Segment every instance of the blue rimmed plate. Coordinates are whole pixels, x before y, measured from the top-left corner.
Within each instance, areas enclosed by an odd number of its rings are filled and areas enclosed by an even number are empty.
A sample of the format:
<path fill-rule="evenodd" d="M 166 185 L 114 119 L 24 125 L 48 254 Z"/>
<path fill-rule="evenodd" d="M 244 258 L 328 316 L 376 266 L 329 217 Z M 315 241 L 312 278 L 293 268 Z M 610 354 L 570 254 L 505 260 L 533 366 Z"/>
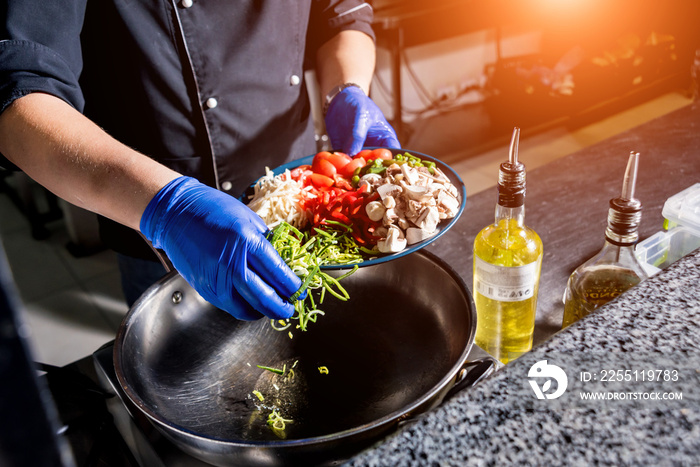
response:
<path fill-rule="evenodd" d="M 326 270 L 339 269 L 346 269 L 357 265 L 361 267 L 369 266 L 393 260 L 417 251 L 427 246 L 439 238 L 452 227 L 459 218 L 463 212 L 467 196 L 466 188 L 462 180 L 459 176 L 450 166 L 435 158 L 418 152 L 406 149 L 390 149 L 393 155 L 408 153 L 421 159 L 427 161 L 431 161 L 449 178 L 451 182 L 457 189 L 460 195 L 460 205 L 457 213 L 453 218 L 444 220 L 439 223 L 437 228 L 438 232 L 433 235 L 429 238 L 420 242 L 410 245 L 400 252 L 389 254 L 381 254 L 375 257 L 369 258 L 359 263 L 340 265 L 328 265 L 321 267 Z M 311 165 L 315 154 L 289 162 L 278 167 L 273 170 L 274 175 L 278 175 L 282 173 L 286 170 L 290 170 L 303 165 Z M 249 200 L 249 195 L 253 192 L 254 182 L 239 199 L 246 204 Z"/>

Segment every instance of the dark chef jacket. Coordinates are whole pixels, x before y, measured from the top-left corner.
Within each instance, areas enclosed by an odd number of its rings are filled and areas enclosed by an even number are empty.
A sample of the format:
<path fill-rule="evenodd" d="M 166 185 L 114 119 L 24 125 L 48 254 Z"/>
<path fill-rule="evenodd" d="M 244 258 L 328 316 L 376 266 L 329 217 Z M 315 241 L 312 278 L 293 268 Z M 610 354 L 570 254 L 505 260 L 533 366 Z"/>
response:
<path fill-rule="evenodd" d="M 304 72 L 312 67 L 317 47 L 342 30 L 359 30 L 371 36 L 372 7 L 358 0 L 169 0 L 5 0 L 0 15 L 0 113 L 15 99 L 37 90 L 58 96 L 78 109 L 120 141 L 182 173 L 238 196 L 250 183 L 262 175 L 266 166 L 272 167 L 315 152 L 314 134 Z M 139 257 L 152 257 L 150 250 L 135 231 L 101 218 L 102 239 L 115 250 Z"/>

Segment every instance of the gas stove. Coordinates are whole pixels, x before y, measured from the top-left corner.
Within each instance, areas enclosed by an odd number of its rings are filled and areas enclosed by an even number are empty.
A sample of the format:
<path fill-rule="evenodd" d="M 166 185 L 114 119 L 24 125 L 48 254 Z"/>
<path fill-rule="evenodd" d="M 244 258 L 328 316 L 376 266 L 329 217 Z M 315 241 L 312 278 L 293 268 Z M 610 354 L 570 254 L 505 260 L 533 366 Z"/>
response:
<path fill-rule="evenodd" d="M 113 345 L 106 345 L 92 355 L 100 386 L 111 396 L 106 401 L 107 409 L 112 416 L 114 424 L 116 428 L 134 459 L 139 467 L 211 467 L 211 465 L 195 458 L 182 451 L 159 433 L 151 423 L 131 402 L 120 390 L 113 364 Z"/>

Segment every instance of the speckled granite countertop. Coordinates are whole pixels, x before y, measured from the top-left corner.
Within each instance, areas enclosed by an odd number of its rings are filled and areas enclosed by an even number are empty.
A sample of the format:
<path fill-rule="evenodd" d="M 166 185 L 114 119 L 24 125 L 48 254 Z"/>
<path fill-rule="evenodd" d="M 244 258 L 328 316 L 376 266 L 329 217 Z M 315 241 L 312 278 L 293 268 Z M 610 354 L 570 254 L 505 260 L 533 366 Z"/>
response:
<path fill-rule="evenodd" d="M 462 393 L 352 460 L 350 466 L 501 465 L 617 465 L 700 466 L 700 262 L 700 251 L 696 251 L 621 296 L 593 314 L 560 332 L 528 354 L 499 370 L 476 386 Z M 528 381 L 528 372 L 534 363 L 542 360 L 558 365 L 568 374 L 568 386 L 561 398 L 538 400 Z M 617 400 L 584 401 L 579 394 L 585 390 L 619 395 Z M 602 382 L 613 374 L 608 370 L 630 370 L 628 382 Z M 646 400 L 644 394 L 670 394 L 682 400 Z M 588 372 L 591 381 L 581 381 L 581 372 Z M 651 369 L 672 371 L 667 373 L 648 374 Z"/>

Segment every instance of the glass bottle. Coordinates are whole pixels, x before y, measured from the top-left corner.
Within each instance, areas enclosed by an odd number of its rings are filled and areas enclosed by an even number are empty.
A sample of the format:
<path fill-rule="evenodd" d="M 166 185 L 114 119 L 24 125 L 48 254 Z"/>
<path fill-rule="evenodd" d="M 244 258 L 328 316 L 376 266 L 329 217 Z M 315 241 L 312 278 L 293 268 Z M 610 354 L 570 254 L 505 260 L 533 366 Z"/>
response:
<path fill-rule="evenodd" d="M 578 267 L 571 275 L 567 283 L 564 299 L 564 312 L 562 326 L 564 328 L 587 315 L 597 308 L 605 304 L 648 277 L 643 267 L 634 254 L 634 247 L 638 240 L 638 227 L 641 220 L 642 205 L 634 196 L 638 165 L 639 153 L 632 152 L 628 161 L 620 197 L 611 200 L 608 215 L 608 223 L 605 233 L 605 242 L 601 251 L 596 255 Z"/>
<path fill-rule="evenodd" d="M 531 349 L 535 321 L 537 297 L 543 252 L 543 245 L 537 233 L 524 224 L 525 210 L 524 206 L 526 179 L 525 167 L 517 158 L 520 129 L 516 127 L 512 136 L 508 161 L 501 164 L 499 172 L 498 191 L 498 200 L 495 211 L 495 222 L 481 230 L 474 242 L 474 267 L 473 286 L 477 315 L 476 344 L 503 363 L 507 363 Z"/>

